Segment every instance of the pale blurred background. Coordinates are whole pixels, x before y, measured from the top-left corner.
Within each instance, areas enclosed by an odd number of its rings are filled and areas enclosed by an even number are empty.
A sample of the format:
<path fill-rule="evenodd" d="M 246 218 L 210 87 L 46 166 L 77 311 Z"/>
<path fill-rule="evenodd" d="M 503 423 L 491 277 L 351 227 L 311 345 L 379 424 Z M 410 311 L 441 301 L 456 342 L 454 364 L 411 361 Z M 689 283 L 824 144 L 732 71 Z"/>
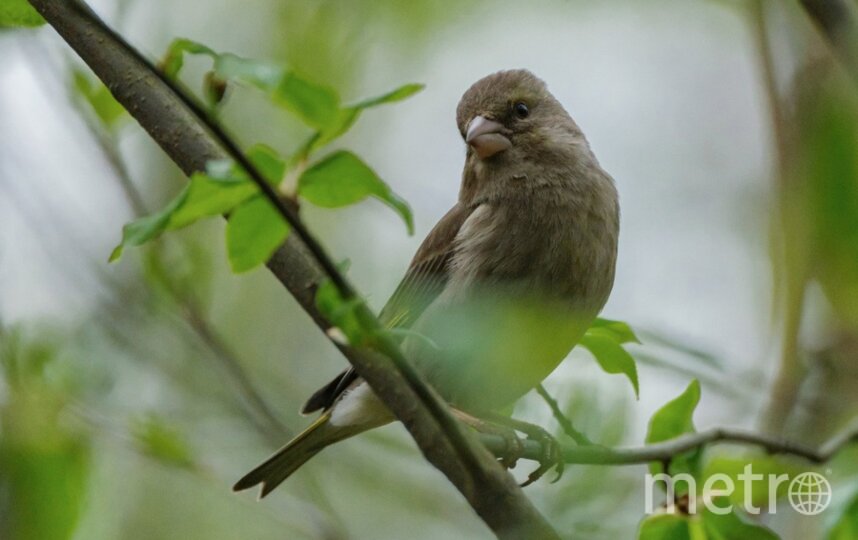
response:
<path fill-rule="evenodd" d="M 771 390 L 785 352 L 784 321 L 798 310 L 801 358 L 846 339 L 855 348 L 853 320 L 830 306 L 830 290 L 810 283 L 802 290 L 803 306 L 783 302 L 777 245 L 778 157 L 753 1 L 553 1 L 519 2 L 369 1 L 98 1 L 91 2 L 96 11 L 149 57 L 160 58 L 173 37 L 188 37 L 222 51 L 281 62 L 338 89 L 349 102 L 410 82 L 426 83 L 425 91 L 401 103 L 369 111 L 338 145 L 356 151 L 413 206 L 417 233 L 409 238 L 396 215 L 374 201 L 344 210 L 303 209 L 312 228 L 337 259 L 351 259 L 350 276 L 377 309 L 392 292 L 422 237 L 455 200 L 465 149 L 454 123 L 457 100 L 473 81 L 498 69 L 524 67 L 541 76 L 583 129 L 602 165 L 615 179 L 621 196 L 622 230 L 616 285 L 603 316 L 629 322 L 643 340 L 631 350 L 639 360 L 642 393 L 636 402 L 626 379 L 602 373 L 587 354 L 576 350 L 545 384 L 588 436 L 605 444 L 641 445 L 649 416 L 697 376 L 704 386 L 696 426 L 736 426 L 802 435 L 812 445 L 832 434 L 843 419 L 792 410 L 813 388 L 775 396 Z M 424 461 L 401 425 L 389 426 L 330 448 L 263 502 L 229 492 L 235 479 L 309 422 L 296 412 L 305 398 L 346 364 L 266 269 L 232 275 L 224 256 L 222 219 L 199 224 L 108 264 L 107 257 L 133 213 L 129 200 L 139 194 L 145 207 L 155 211 L 182 187 L 181 174 L 131 119 L 111 134 L 100 134 L 72 89 L 72 70 L 82 64 L 48 26 L 33 30 L 0 30 L 0 314 L 2 353 L 32 368 L 27 404 L 9 400 L 11 383 L 0 376 L 0 437 L 18 425 L 40 474 L 17 461 L 32 481 L 32 497 L 63 501 L 47 531 L 76 539 L 239 538 L 490 538 L 490 534 L 443 476 Z M 565 537 L 595 539 L 633 538 L 643 511 L 643 466 L 624 468 L 570 467 L 560 483 L 539 482 L 526 491 Z M 222 117 L 245 146 L 264 141 L 286 154 L 306 135 L 302 126 L 249 88 L 231 91 Z M 764 12 L 777 92 L 788 95 L 797 69 L 826 51 L 799 9 L 776 3 Z M 765 521 L 788 538 L 822 538 L 826 521 L 776 516 Z M 537 395 L 521 400 L 515 415 L 555 430 L 557 425 Z M 208 60 L 191 58 L 182 79 L 197 91 Z M 833 396 L 838 414 L 853 414 L 856 398 L 848 385 Z M 520 478 L 534 465 L 523 461 L 515 472 Z M 810 369 L 796 380 L 824 377 Z M 848 485 L 834 499 L 848 498 Z"/>

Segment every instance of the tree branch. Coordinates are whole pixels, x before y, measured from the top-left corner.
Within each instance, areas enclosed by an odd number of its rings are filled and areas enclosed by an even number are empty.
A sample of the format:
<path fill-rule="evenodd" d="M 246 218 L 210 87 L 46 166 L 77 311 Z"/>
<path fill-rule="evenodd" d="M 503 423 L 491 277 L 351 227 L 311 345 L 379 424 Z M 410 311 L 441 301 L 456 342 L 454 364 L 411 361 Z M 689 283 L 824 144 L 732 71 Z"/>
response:
<path fill-rule="evenodd" d="M 836 55 L 847 68 L 854 80 L 858 81 L 858 20 L 856 16 L 854 6 L 850 6 L 846 0 L 801 0 L 801 4 L 808 15 L 826 39 Z"/>
<path fill-rule="evenodd" d="M 208 160 L 229 157 L 242 166 L 292 227 L 293 232 L 267 265 L 326 335 L 331 326 L 317 310 L 314 299 L 315 290 L 324 278 L 330 278 L 345 297 L 356 297 L 355 292 L 292 210 L 283 203 L 232 141 L 216 124 L 208 123 L 205 115 L 196 114 L 194 104 L 152 68 L 151 64 L 106 25 L 84 4 L 77 0 L 29 0 L 32 4 L 107 86 L 116 98 L 186 174 L 204 170 Z M 484 447 L 450 415 L 444 403 L 402 356 L 394 342 L 378 331 L 382 327 L 362 301 L 357 313 L 383 355 L 368 348 L 334 343 L 411 433 L 426 458 L 447 476 L 491 529 L 501 538 L 560 538 L 524 495 L 511 476 L 504 471 Z"/>
<path fill-rule="evenodd" d="M 686 435 L 664 442 L 636 448 L 609 448 L 598 445 L 563 447 L 561 451 L 566 464 L 613 465 L 629 465 L 668 461 L 685 452 L 714 444 L 732 443 L 760 447 L 770 454 L 792 455 L 817 464 L 827 462 L 849 444 L 858 442 L 858 424 L 852 428 L 835 437 L 818 449 L 813 449 L 800 444 L 746 431 L 721 428 Z M 523 441 L 524 453 L 521 457 L 538 461 L 544 457 L 545 451 L 541 442 L 527 439 Z M 505 453 L 507 444 L 504 438 L 494 435 L 481 435 L 481 439 L 487 448 L 499 455 Z"/>

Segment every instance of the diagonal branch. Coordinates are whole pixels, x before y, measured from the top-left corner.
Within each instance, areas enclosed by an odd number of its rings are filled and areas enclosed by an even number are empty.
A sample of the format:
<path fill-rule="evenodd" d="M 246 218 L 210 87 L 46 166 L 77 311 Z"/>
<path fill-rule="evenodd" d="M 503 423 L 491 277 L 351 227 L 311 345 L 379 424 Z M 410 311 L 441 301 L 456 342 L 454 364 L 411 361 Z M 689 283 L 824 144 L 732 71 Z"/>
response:
<path fill-rule="evenodd" d="M 315 306 L 314 293 L 323 278 L 331 279 L 346 298 L 358 296 L 292 210 L 282 202 L 223 130 L 195 111 L 195 106 L 119 36 L 105 25 L 86 5 L 77 0 L 29 0 L 32 4 L 107 86 L 118 100 L 186 174 L 203 170 L 210 159 L 229 157 L 242 166 L 292 227 L 293 233 L 267 264 L 269 268 L 323 331 L 331 327 Z M 383 355 L 369 348 L 334 343 L 411 433 L 426 458 L 447 476 L 491 529 L 502 538 L 558 538 L 557 534 L 532 505 L 510 475 L 505 472 L 476 438 L 455 421 L 437 395 L 405 360 L 395 343 L 382 335 L 378 321 L 364 303 L 360 302 L 358 315 Z"/>

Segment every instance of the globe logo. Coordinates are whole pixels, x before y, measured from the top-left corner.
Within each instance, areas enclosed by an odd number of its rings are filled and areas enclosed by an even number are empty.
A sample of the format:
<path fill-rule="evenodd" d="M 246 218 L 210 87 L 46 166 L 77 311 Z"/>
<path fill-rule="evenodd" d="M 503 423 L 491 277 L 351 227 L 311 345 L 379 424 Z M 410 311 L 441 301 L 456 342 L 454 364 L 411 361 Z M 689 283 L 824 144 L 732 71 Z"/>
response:
<path fill-rule="evenodd" d="M 789 502 L 798 513 L 808 516 L 818 515 L 826 509 L 830 503 L 832 498 L 832 488 L 826 477 L 814 472 L 804 472 L 795 477 L 789 484 L 788 493 Z"/>

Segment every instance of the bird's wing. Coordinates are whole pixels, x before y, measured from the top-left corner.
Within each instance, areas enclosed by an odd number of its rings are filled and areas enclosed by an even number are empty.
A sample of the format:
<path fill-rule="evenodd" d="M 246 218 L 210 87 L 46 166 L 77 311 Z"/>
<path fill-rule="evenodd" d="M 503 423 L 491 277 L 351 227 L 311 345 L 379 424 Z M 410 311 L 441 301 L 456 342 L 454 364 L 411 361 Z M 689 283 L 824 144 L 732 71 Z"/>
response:
<path fill-rule="evenodd" d="M 427 236 L 416 253 L 403 279 L 380 313 L 381 322 L 391 328 L 409 328 L 443 289 L 447 281 L 449 264 L 453 254 L 454 241 L 460 229 L 474 209 L 457 204 L 441 219 Z"/>
<path fill-rule="evenodd" d="M 409 328 L 441 292 L 447 282 L 449 264 L 453 254 L 454 241 L 461 227 L 473 211 L 472 207 L 456 204 L 436 225 L 427 236 L 416 253 L 405 276 L 380 313 L 380 321 L 390 328 Z M 317 410 L 329 408 L 336 400 L 358 377 L 356 371 L 350 367 L 313 394 L 302 408 L 302 413 L 310 413 Z"/>

